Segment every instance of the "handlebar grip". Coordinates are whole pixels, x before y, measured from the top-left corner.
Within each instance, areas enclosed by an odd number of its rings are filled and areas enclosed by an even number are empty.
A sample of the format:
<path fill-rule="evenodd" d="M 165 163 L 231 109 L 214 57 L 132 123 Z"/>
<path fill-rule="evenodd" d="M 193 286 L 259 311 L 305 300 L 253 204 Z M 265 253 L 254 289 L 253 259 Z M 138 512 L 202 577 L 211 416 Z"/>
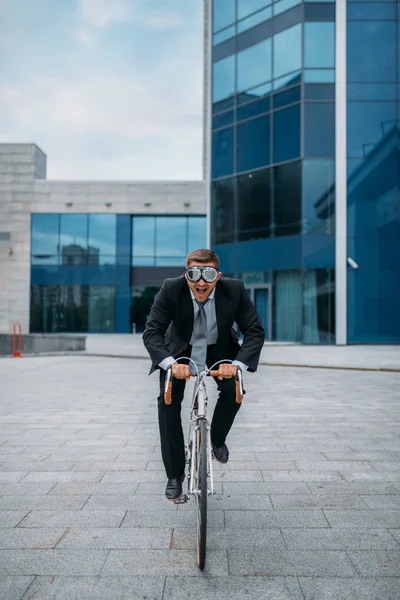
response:
<path fill-rule="evenodd" d="M 242 402 L 243 396 L 241 393 L 240 388 L 240 384 L 238 380 L 237 379 L 235 383 L 236 391 L 236 403 L 241 404 Z"/>
<path fill-rule="evenodd" d="M 164 398 L 165 404 L 170 405 L 172 404 L 172 377 L 171 380 L 169 382 L 168 387 L 164 394 Z"/>

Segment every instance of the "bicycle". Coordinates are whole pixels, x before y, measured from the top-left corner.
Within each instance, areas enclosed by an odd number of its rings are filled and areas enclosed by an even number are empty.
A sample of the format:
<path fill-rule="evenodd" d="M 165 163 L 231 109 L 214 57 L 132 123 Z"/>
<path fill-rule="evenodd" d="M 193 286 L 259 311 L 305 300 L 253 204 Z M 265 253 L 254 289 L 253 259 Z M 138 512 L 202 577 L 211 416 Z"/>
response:
<path fill-rule="evenodd" d="M 216 493 L 214 489 L 212 460 L 213 456 L 211 441 L 211 426 L 207 416 L 208 398 L 205 383 L 205 376 L 218 377 L 219 371 L 214 369 L 219 363 L 232 363 L 232 360 L 221 360 L 215 363 L 208 369 L 199 373 L 194 361 L 187 357 L 181 357 L 176 362 L 187 360 L 194 365 L 196 372 L 196 380 L 193 392 L 190 414 L 189 430 L 185 450 L 185 460 L 187 467 L 187 493 L 174 501 L 177 505 L 187 503 L 191 496 L 194 496 L 197 504 L 196 536 L 197 558 L 197 563 L 200 569 L 204 570 L 206 555 L 207 517 L 207 497 Z M 166 404 L 172 404 L 172 365 L 167 371 L 165 383 L 164 400 Z M 241 369 L 237 367 L 235 376 L 236 382 L 236 402 L 240 404 L 243 398 L 243 382 Z"/>

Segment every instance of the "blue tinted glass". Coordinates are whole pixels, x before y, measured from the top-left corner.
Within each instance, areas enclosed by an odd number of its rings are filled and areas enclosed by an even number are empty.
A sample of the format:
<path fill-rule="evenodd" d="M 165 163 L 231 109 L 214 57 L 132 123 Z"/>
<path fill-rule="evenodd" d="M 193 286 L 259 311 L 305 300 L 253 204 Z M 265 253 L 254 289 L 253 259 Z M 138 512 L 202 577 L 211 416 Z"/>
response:
<path fill-rule="evenodd" d="M 334 84 L 330 83 L 313 83 L 311 84 L 305 84 L 304 89 L 304 95 L 305 99 L 312 100 L 326 100 L 330 99 L 334 100 L 335 96 L 335 88 Z"/>
<path fill-rule="evenodd" d="M 384 144 L 387 133 L 394 124 L 396 117 L 396 104 L 387 102 L 348 102 L 347 107 L 347 152 L 349 157 L 363 157 L 375 148 L 379 144 Z"/>
<path fill-rule="evenodd" d="M 350 82 L 383 82 L 396 81 L 396 58 L 397 54 L 396 45 L 396 22 L 348 22 L 347 27 L 347 80 Z"/>
<path fill-rule="evenodd" d="M 116 252 L 116 215 L 100 214 L 91 214 L 89 217 L 89 241 L 88 256 L 90 264 L 99 264 L 103 265 L 110 264 L 114 264 Z"/>
<path fill-rule="evenodd" d="M 335 23 L 305 23 L 304 28 L 304 61 L 305 67 L 327 68 L 335 66 Z"/>
<path fill-rule="evenodd" d="M 207 221 L 206 217 L 188 217 L 188 242 L 187 253 L 188 253 L 196 249 L 205 248 L 207 244 Z"/>
<path fill-rule="evenodd" d="M 274 94 L 273 99 L 273 105 L 274 109 L 275 109 L 300 101 L 300 86 L 296 86 L 279 93 Z"/>
<path fill-rule="evenodd" d="M 133 220 L 132 241 L 134 264 L 142 264 L 137 262 L 137 257 L 151 257 L 155 255 L 155 217 L 145 216 L 135 216 Z"/>
<path fill-rule="evenodd" d="M 235 91 L 235 56 L 233 55 L 213 64 L 213 80 L 212 93 L 213 103 L 218 102 L 233 95 Z"/>
<path fill-rule="evenodd" d="M 237 0 L 238 19 L 242 19 L 242 18 L 270 5 L 272 0 Z"/>
<path fill-rule="evenodd" d="M 213 8 L 213 30 L 214 32 L 224 28 L 231 24 L 235 21 L 235 0 L 213 0 L 212 4 Z"/>
<path fill-rule="evenodd" d="M 347 2 L 347 20 L 371 20 L 375 21 L 384 20 L 396 20 L 396 2 Z"/>
<path fill-rule="evenodd" d="M 88 234 L 88 214 L 60 214 L 60 263 L 68 265 L 84 264 L 87 260 Z"/>
<path fill-rule="evenodd" d="M 235 36 L 236 31 L 235 30 L 235 26 L 231 26 L 218 33 L 213 36 L 213 44 L 216 45 L 230 38 Z"/>
<path fill-rule="evenodd" d="M 156 260 L 154 255 L 150 255 L 152 256 L 141 256 L 133 257 L 133 266 L 155 266 L 155 260 Z"/>
<path fill-rule="evenodd" d="M 274 16 L 281 13 L 296 5 L 301 3 L 301 0 L 279 0 L 279 1 L 275 3 L 273 8 L 274 12 Z"/>
<path fill-rule="evenodd" d="M 233 127 L 221 130 L 213 134 L 212 139 L 212 178 L 216 178 L 231 174 L 233 171 Z"/>
<path fill-rule="evenodd" d="M 258 101 L 249 103 L 238 108 L 236 114 L 237 121 L 239 121 L 270 111 L 270 98 L 269 96 Z"/>
<path fill-rule="evenodd" d="M 238 53 L 237 58 L 237 88 L 239 92 L 254 87 L 271 79 L 271 39 L 267 39 L 243 51 Z"/>
<path fill-rule="evenodd" d="M 304 72 L 304 83 L 335 83 L 335 69 L 306 69 Z"/>
<path fill-rule="evenodd" d="M 32 229 L 31 238 L 31 244 L 32 264 L 58 264 L 59 242 L 59 214 L 32 214 L 31 229 Z"/>
<path fill-rule="evenodd" d="M 351 83 L 347 85 L 347 100 L 396 100 L 396 85 L 392 84 L 378 83 L 380 84 L 366 83 Z"/>
<path fill-rule="evenodd" d="M 237 126 L 237 169 L 239 172 L 256 168 L 270 164 L 270 116 L 268 115 L 245 122 Z"/>
<path fill-rule="evenodd" d="M 260 98 L 264 98 L 265 96 L 270 94 L 272 87 L 271 81 L 269 83 L 250 90 L 251 91 L 243 92 L 237 95 L 237 104 L 240 105 L 247 103 Z"/>
<path fill-rule="evenodd" d="M 283 162 L 300 156 L 300 122 L 300 105 L 295 105 L 288 108 L 278 111 L 273 114 L 273 162 Z"/>
<path fill-rule="evenodd" d="M 271 18 L 272 16 L 272 9 L 273 8 L 269 7 L 261 11 L 238 23 L 237 28 L 238 34 L 258 24 Z"/>
<path fill-rule="evenodd" d="M 178 257 L 156 257 L 155 260 L 155 266 L 181 266 L 182 268 L 182 272 L 184 271 L 186 256 L 187 255 L 182 255 Z"/>
<path fill-rule="evenodd" d="M 278 90 L 283 89 L 287 87 L 292 86 L 296 84 L 301 82 L 301 71 L 297 71 L 297 72 L 287 75 L 278 79 L 274 80 L 273 87 L 274 90 Z"/>
<path fill-rule="evenodd" d="M 275 225 L 275 236 L 295 235 L 301 231 L 301 163 L 297 161 L 273 168 L 273 210 Z"/>
<path fill-rule="evenodd" d="M 335 203 L 335 193 L 334 189 L 335 175 L 335 160 L 303 160 L 302 185 L 302 197 L 303 233 L 313 233 L 316 231 L 328 233 L 331 231 L 331 221 L 334 215 Z"/>
<path fill-rule="evenodd" d="M 301 69 L 302 43 L 301 37 L 302 25 L 298 24 L 275 35 L 274 38 L 274 58 L 273 77 L 277 78 L 296 70 Z"/>
<path fill-rule="evenodd" d="M 317 157 L 322 156 L 331 157 L 335 157 L 335 104 L 330 102 L 319 103 L 317 102 L 307 102 L 305 105 L 304 144 L 304 155 L 310 157 Z"/>
<path fill-rule="evenodd" d="M 233 118 L 234 114 L 233 111 L 225 111 L 227 112 L 220 113 L 213 117 L 212 122 L 212 126 L 213 130 L 218 129 L 222 127 L 225 127 L 233 123 Z"/>
<path fill-rule="evenodd" d="M 156 217 L 156 257 L 180 257 L 186 255 L 187 243 L 187 217 L 174 217 Z"/>

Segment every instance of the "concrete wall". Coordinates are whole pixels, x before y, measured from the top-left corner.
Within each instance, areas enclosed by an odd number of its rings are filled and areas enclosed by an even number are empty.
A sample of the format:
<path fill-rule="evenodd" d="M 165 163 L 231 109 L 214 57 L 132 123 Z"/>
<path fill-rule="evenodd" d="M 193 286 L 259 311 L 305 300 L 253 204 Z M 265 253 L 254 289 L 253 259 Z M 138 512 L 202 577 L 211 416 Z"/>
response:
<path fill-rule="evenodd" d="M 29 332 L 30 276 L 30 241 L 31 213 L 112 213 L 145 214 L 206 214 L 206 185 L 205 181 L 179 182 L 66 182 L 45 180 L 46 172 L 46 155 L 34 144 L 0 144 L 0 333 L 11 333 L 13 322 L 20 322 L 24 333 Z"/>
<path fill-rule="evenodd" d="M 53 353 L 79 351 L 85 351 L 86 347 L 86 336 L 78 335 L 64 335 L 56 334 L 52 335 L 38 334 L 31 334 L 22 336 L 22 356 L 26 354 Z M 9 334 L 0 334 L 0 356 L 11 356 L 13 353 L 13 336 Z M 17 341 L 16 347 L 16 351 L 19 352 L 20 348 Z"/>

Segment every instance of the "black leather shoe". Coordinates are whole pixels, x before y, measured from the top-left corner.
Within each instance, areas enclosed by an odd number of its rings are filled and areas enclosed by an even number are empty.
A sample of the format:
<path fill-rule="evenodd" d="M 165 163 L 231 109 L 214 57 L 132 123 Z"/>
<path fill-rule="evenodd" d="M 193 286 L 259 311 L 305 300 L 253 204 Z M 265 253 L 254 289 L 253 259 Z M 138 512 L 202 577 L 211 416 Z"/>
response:
<path fill-rule="evenodd" d="M 216 447 L 213 443 L 212 446 L 214 454 L 214 455 L 217 461 L 224 464 L 228 462 L 229 456 L 229 452 L 228 448 L 225 443 L 220 447 Z"/>
<path fill-rule="evenodd" d="M 174 478 L 168 479 L 165 494 L 167 499 L 170 500 L 174 500 L 179 498 L 182 494 L 182 487 L 183 477 L 179 478 Z"/>

